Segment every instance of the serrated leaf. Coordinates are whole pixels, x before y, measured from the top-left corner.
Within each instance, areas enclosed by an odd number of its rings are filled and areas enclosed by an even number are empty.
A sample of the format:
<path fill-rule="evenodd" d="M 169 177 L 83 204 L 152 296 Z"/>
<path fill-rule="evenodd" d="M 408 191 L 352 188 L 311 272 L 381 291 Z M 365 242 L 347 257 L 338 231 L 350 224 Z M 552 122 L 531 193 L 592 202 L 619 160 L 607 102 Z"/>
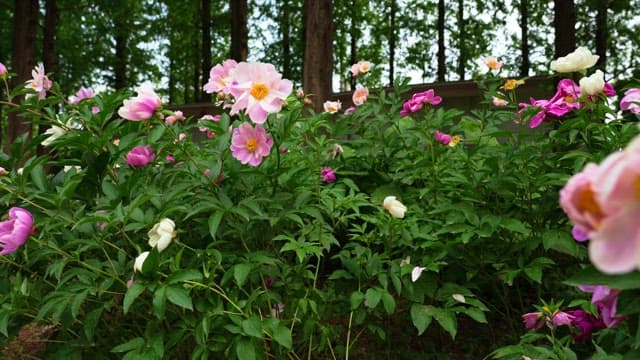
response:
<path fill-rule="evenodd" d="M 168 287 L 166 295 L 168 300 L 174 304 L 189 310 L 193 310 L 192 300 L 187 290 L 177 287 Z"/>
<path fill-rule="evenodd" d="M 142 285 L 138 283 L 134 283 L 130 288 L 128 288 L 123 300 L 123 311 L 126 315 L 130 307 L 137 297 L 145 290 L 145 286 Z"/>

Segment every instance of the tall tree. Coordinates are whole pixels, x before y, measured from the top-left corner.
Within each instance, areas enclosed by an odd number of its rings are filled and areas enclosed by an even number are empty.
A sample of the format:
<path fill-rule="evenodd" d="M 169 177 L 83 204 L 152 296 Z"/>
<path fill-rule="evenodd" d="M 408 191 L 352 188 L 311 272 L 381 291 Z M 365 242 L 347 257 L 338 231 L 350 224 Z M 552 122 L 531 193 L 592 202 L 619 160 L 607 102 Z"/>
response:
<path fill-rule="evenodd" d="M 201 7 L 201 19 L 202 49 L 202 81 L 203 83 L 207 81 L 212 62 L 211 47 L 211 0 L 202 0 Z M 207 96 L 201 86 L 199 89 L 202 93 L 201 100 Z"/>
<path fill-rule="evenodd" d="M 248 54 L 248 5 L 247 0 L 230 0 L 231 18 L 231 58 L 237 61 L 246 61 Z"/>
<path fill-rule="evenodd" d="M 465 28 L 464 9 L 465 9 L 464 0 L 457 0 L 457 4 L 458 6 L 457 10 L 458 40 L 458 50 L 459 54 L 458 58 L 457 71 L 459 80 L 465 80 L 465 73 L 466 53 L 465 49 L 466 45 L 466 38 L 467 32 Z"/>
<path fill-rule="evenodd" d="M 554 18 L 555 42 L 554 40 L 555 57 L 564 56 L 574 50 L 576 46 L 576 34 L 575 30 L 576 20 L 576 12 L 575 5 L 573 0 L 554 0 Z"/>
<path fill-rule="evenodd" d="M 446 11 L 444 0 L 439 0 L 438 3 L 437 31 L 438 35 L 437 68 L 437 81 L 443 82 L 445 81 L 446 69 L 445 42 L 445 9 Z"/>
<path fill-rule="evenodd" d="M 32 30 L 37 28 L 38 20 L 38 0 L 15 0 L 14 5 L 14 22 L 12 64 L 12 69 L 16 74 L 12 79 L 12 86 L 16 87 L 28 80 L 31 76 L 31 71 L 34 67 L 36 62 L 36 32 Z M 6 153 L 10 153 L 10 148 L 15 139 L 22 134 L 26 134 L 31 137 L 31 125 L 27 119 L 20 116 L 17 113 L 13 112 L 9 114 L 4 147 Z"/>
<path fill-rule="evenodd" d="M 389 62 L 389 86 L 392 86 L 394 82 L 394 74 L 395 70 L 394 67 L 396 47 L 396 39 L 397 35 L 396 22 L 397 4 L 396 0 L 389 0 L 389 28 L 388 32 Z"/>
<path fill-rule="evenodd" d="M 42 57 L 44 66 L 47 72 L 57 73 L 57 56 L 55 42 L 56 42 L 57 26 L 59 18 L 58 13 L 58 7 L 57 0 L 46 0 L 45 5 L 45 12 L 43 36 L 43 53 Z"/>
<path fill-rule="evenodd" d="M 333 0 L 306 0 L 306 29 L 303 74 L 303 88 L 306 93 L 315 95 L 314 108 L 317 111 L 321 111 L 323 102 L 328 99 L 332 91 L 333 47 L 333 24 L 332 20 L 333 10 Z"/>
<path fill-rule="evenodd" d="M 528 23 L 529 19 L 528 4 L 528 0 L 520 0 L 519 6 L 520 14 L 521 39 L 520 44 L 521 55 L 520 76 L 525 77 L 529 75 L 530 66 L 529 53 L 530 52 L 528 39 L 529 37 L 529 30 Z"/>
<path fill-rule="evenodd" d="M 596 53 L 599 57 L 596 66 L 605 72 L 607 61 L 608 27 L 607 14 L 609 7 L 609 0 L 598 0 L 596 5 L 595 36 L 595 45 Z"/>

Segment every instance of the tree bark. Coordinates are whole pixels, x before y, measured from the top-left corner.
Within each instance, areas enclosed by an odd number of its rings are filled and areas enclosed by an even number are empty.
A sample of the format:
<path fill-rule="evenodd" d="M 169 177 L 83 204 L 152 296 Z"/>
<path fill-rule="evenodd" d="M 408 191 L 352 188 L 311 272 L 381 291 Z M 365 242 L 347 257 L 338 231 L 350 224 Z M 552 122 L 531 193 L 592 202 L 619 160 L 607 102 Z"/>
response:
<path fill-rule="evenodd" d="M 31 78 L 31 71 L 35 67 L 36 55 L 36 31 L 38 24 L 38 0 L 15 0 L 14 5 L 14 28 L 13 37 L 12 72 L 16 73 L 11 82 L 13 88 L 22 84 Z M 8 126 L 5 139 L 4 148 L 7 154 L 11 154 L 11 146 L 17 137 L 26 133 L 28 137 L 31 137 L 31 131 L 32 127 L 30 121 L 14 112 L 10 112 L 8 118 Z M 19 103 L 21 99 L 14 98 L 15 103 Z"/>
<path fill-rule="evenodd" d="M 127 87 L 128 83 L 127 75 L 128 57 L 128 53 L 127 49 L 128 43 L 128 37 L 126 33 L 126 30 L 122 24 L 116 24 L 115 45 L 115 53 L 114 76 L 114 89 L 119 90 Z"/>
<path fill-rule="evenodd" d="M 290 4 L 288 0 L 282 0 L 281 11 L 280 26 L 282 45 L 282 55 L 283 67 L 282 71 L 283 77 L 287 79 L 291 79 L 292 72 L 291 65 L 291 60 L 290 27 Z"/>
<path fill-rule="evenodd" d="M 202 0 L 201 24 L 202 38 L 202 83 L 206 82 L 211 68 L 212 57 L 211 50 L 211 0 Z M 201 99 L 205 99 L 209 95 L 203 90 L 202 85 L 198 87 L 201 94 Z"/>
<path fill-rule="evenodd" d="M 521 56 L 522 60 L 520 68 L 520 76 L 524 77 L 528 76 L 530 68 L 530 63 L 529 54 L 530 52 L 528 38 L 528 15 L 529 17 L 528 8 L 528 0 L 520 0 L 520 16 L 521 38 L 520 48 L 521 52 Z"/>
<path fill-rule="evenodd" d="M 231 18 L 231 59 L 238 61 L 246 61 L 248 54 L 248 7 L 247 0 L 230 0 Z"/>
<path fill-rule="evenodd" d="M 322 110 L 323 102 L 327 100 L 332 92 L 333 48 L 333 24 L 332 20 L 333 4 L 333 0 L 306 0 L 306 29 L 303 74 L 303 86 L 305 93 L 314 95 L 313 107 L 318 113 Z"/>
<path fill-rule="evenodd" d="M 458 48 L 459 54 L 457 71 L 459 76 L 459 80 L 464 81 L 465 77 L 466 49 L 465 48 L 465 31 L 464 8 L 464 0 L 458 0 L 457 20 L 458 26 Z"/>
<path fill-rule="evenodd" d="M 437 63 L 437 81 L 441 82 L 445 81 L 446 70 L 445 41 L 445 5 L 444 0 L 439 0 L 438 5 L 438 17 L 437 24 L 438 40 Z"/>
<path fill-rule="evenodd" d="M 357 32 L 358 20 L 356 17 L 357 15 L 354 11 L 351 15 L 350 30 L 349 29 L 350 37 L 350 65 L 357 63 L 357 46 L 358 34 Z M 356 82 L 356 78 L 351 75 L 349 79 L 350 88 L 355 90 Z M 351 8 L 356 9 L 357 4 L 357 0 L 351 0 Z"/>
<path fill-rule="evenodd" d="M 200 83 L 200 76 L 202 65 L 202 60 L 200 57 L 200 52 L 194 50 L 194 55 L 192 59 L 192 63 L 193 71 L 192 75 L 193 77 L 192 85 L 193 97 L 195 102 L 199 102 L 201 98 L 201 94 L 203 93 L 202 85 Z M 193 29 L 195 32 L 193 37 L 194 39 L 194 49 L 203 48 L 201 47 L 205 46 L 200 44 L 201 36 L 201 28 L 198 26 L 194 26 Z M 193 15 L 193 23 L 197 25 L 198 19 L 198 10 Z"/>
<path fill-rule="evenodd" d="M 554 0 L 554 19 L 555 41 L 554 40 L 555 58 L 564 56 L 575 50 L 576 42 L 575 23 L 576 25 L 576 10 L 573 0 Z"/>
<path fill-rule="evenodd" d="M 394 80 L 394 67 L 396 44 L 396 20 L 397 4 L 395 0 L 390 0 L 390 12 L 389 35 L 389 86 L 393 86 Z"/>
<path fill-rule="evenodd" d="M 609 0 L 599 0 L 597 4 L 596 22 L 595 45 L 596 53 L 599 57 L 596 67 L 600 69 L 604 72 L 606 72 L 607 45 L 608 41 L 608 36 L 607 13 L 609 5 Z"/>

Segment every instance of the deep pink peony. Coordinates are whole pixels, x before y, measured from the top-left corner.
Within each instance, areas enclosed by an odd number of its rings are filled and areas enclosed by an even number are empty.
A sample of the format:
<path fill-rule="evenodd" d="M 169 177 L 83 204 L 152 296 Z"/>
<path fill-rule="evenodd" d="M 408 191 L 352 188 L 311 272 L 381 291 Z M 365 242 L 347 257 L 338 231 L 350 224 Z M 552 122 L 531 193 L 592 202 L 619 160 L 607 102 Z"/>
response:
<path fill-rule="evenodd" d="M 125 159 L 128 164 L 133 167 L 144 167 L 155 159 L 155 155 L 153 150 L 151 146 L 143 146 L 139 145 L 130 150 Z"/>
<path fill-rule="evenodd" d="M 271 138 L 260 124 L 257 124 L 254 129 L 250 124 L 245 122 L 233 130 L 231 144 L 230 148 L 232 152 L 232 156 L 238 160 L 243 164 L 249 163 L 252 166 L 257 166 L 261 163 L 263 158 L 269 155 L 273 142 Z"/>
<path fill-rule="evenodd" d="M 534 128 L 550 118 L 558 118 L 563 116 L 575 109 L 580 108 L 580 103 L 576 100 L 581 96 L 579 87 L 572 79 L 563 79 L 558 83 L 556 93 L 550 100 L 536 100 L 533 98 L 530 99 L 530 104 L 524 103 L 518 104 L 522 108 L 518 113 L 519 117 L 525 109 L 530 106 L 534 106 L 541 110 L 529 120 L 529 124 L 530 128 Z"/>
<path fill-rule="evenodd" d="M 332 168 L 330 167 L 324 167 L 321 171 L 322 181 L 325 183 L 331 183 L 335 181 L 336 180 L 336 176 Z"/>
<path fill-rule="evenodd" d="M 449 142 L 450 144 L 452 138 L 451 135 L 444 133 L 443 133 L 439 131 L 435 131 L 434 136 L 435 139 L 439 142 L 444 145 L 449 145 Z"/>
<path fill-rule="evenodd" d="M 626 91 L 624 97 L 620 101 L 620 110 L 628 110 L 635 114 L 640 114 L 640 88 L 633 88 Z"/>
<path fill-rule="evenodd" d="M 242 62 L 237 65 L 234 74 L 234 82 L 230 89 L 231 93 L 235 97 L 235 102 L 232 107 L 230 113 L 232 115 L 244 110 L 249 116 L 252 121 L 257 124 L 261 124 L 266 121 L 268 114 L 280 112 L 282 105 L 282 101 L 293 91 L 293 84 L 290 80 L 282 79 L 282 75 L 276 71 L 275 67 L 271 64 L 261 63 L 250 63 Z"/>
<path fill-rule="evenodd" d="M 23 208 L 14 207 L 9 210 L 9 220 L 0 222 L 0 247 L 2 247 L 2 251 L 0 251 L 0 255 L 6 255 L 14 252 L 22 245 L 26 242 L 32 230 L 33 221 L 33 217 L 31 213 Z"/>
<path fill-rule="evenodd" d="M 161 108 L 161 99 L 150 86 L 142 86 L 136 89 L 138 96 L 123 101 L 123 106 L 118 111 L 119 116 L 127 120 L 136 121 L 146 120 L 152 117 L 157 110 Z"/>
<path fill-rule="evenodd" d="M 436 96 L 433 89 L 430 89 L 423 92 L 413 94 L 412 98 L 403 104 L 403 107 L 399 114 L 402 116 L 406 116 L 411 113 L 416 112 L 422 109 L 424 104 L 437 105 L 443 100 L 440 96 Z"/>
<path fill-rule="evenodd" d="M 206 93 L 222 92 L 226 94 L 230 93 L 230 86 L 234 83 L 233 76 L 234 72 L 238 64 L 235 60 L 230 59 L 223 62 L 223 63 L 215 66 L 210 70 L 210 74 L 209 81 L 203 87 Z"/>

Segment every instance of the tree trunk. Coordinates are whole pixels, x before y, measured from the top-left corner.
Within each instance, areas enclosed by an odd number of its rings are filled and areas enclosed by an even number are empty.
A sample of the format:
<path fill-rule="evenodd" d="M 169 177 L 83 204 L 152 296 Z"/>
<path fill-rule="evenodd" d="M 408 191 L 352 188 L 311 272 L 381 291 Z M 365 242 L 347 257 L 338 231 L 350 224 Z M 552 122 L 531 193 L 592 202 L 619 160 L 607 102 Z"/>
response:
<path fill-rule="evenodd" d="M 351 13 L 350 32 L 350 65 L 357 63 L 358 59 L 357 58 L 357 44 L 358 36 L 357 32 L 358 28 L 358 19 L 356 18 L 357 14 L 355 12 Z M 356 79 L 354 76 L 350 76 L 349 81 L 351 89 L 355 89 L 356 83 Z M 351 9 L 356 9 L 357 4 L 357 0 L 352 0 L 351 5 Z"/>
<path fill-rule="evenodd" d="M 200 83 L 200 74 L 202 65 L 202 61 L 199 55 L 200 55 L 198 51 L 194 51 L 194 55 L 192 59 L 193 72 L 192 74 L 193 78 L 192 87 L 194 102 L 199 102 L 201 98 L 201 94 L 203 93 L 202 85 Z M 194 49 L 201 48 L 205 46 L 200 44 L 201 36 L 201 28 L 198 26 L 194 26 L 192 30 L 195 30 L 194 37 Z M 197 25 L 198 17 L 198 10 L 193 15 L 193 23 Z"/>
<path fill-rule="evenodd" d="M 248 54 L 248 7 L 247 0 L 230 0 L 231 18 L 231 59 L 238 61 L 246 61 Z"/>
<path fill-rule="evenodd" d="M 43 65 L 47 72 L 55 74 L 57 71 L 57 56 L 55 47 L 55 43 L 58 20 L 58 9 L 56 0 L 47 0 L 45 7 L 44 29 L 43 36 Z"/>
<path fill-rule="evenodd" d="M 396 19 L 397 5 L 395 0 L 390 0 L 390 12 L 389 35 L 389 86 L 393 86 L 394 80 L 394 68 L 396 41 Z"/>
<path fill-rule="evenodd" d="M 458 66 L 457 71 L 459 76 L 459 80 L 464 81 L 465 77 L 466 49 L 465 48 L 465 32 L 464 9 L 464 0 L 458 0 L 457 22 L 458 24 L 458 49 L 459 53 L 458 62 Z"/>
<path fill-rule="evenodd" d="M 528 0 L 520 0 L 520 16 L 521 38 L 520 48 L 521 52 L 521 56 L 522 60 L 520 70 L 520 76 L 524 77 L 528 76 L 530 68 L 530 64 L 529 53 L 530 52 L 528 40 Z"/>
<path fill-rule="evenodd" d="M 595 45 L 596 53 L 599 57 L 596 67 L 600 69 L 604 72 L 606 72 L 606 64 L 607 50 L 608 36 L 607 13 L 609 5 L 609 0 L 599 0 L 597 4 L 596 22 Z"/>
<path fill-rule="evenodd" d="M 445 81 L 446 70 L 445 41 L 445 5 L 444 0 L 439 0 L 438 5 L 438 17 L 437 24 L 438 40 L 437 63 L 437 81 L 441 82 Z"/>
<path fill-rule="evenodd" d="M 14 88 L 31 78 L 31 71 L 35 67 L 36 55 L 36 31 L 38 24 L 38 0 L 15 0 L 14 5 L 14 28 L 13 37 L 12 72 L 16 73 L 11 82 Z M 4 145 L 5 153 L 11 154 L 11 145 L 18 136 L 25 133 L 30 137 L 32 128 L 29 120 L 20 116 L 16 112 L 11 112 L 8 117 L 8 126 Z M 20 99 L 14 98 L 14 102 L 20 102 Z"/>
<path fill-rule="evenodd" d="M 202 0 L 201 26 L 202 36 L 202 83 L 206 83 L 211 67 L 212 58 L 211 51 L 211 0 Z M 204 92 L 202 84 L 198 87 L 201 94 L 201 99 L 205 99 L 209 95 Z"/>
<path fill-rule="evenodd" d="M 128 83 L 127 76 L 128 54 L 127 48 L 128 44 L 128 38 L 123 24 L 116 24 L 115 45 L 114 84 L 114 89 L 119 90 L 127 87 Z"/>
<path fill-rule="evenodd" d="M 555 57 L 564 56 L 575 50 L 576 40 L 575 28 L 576 20 L 576 10 L 573 0 L 554 0 L 554 21 L 555 39 L 554 43 L 555 53 Z"/>
<path fill-rule="evenodd" d="M 314 108 L 318 113 L 322 110 L 323 102 L 327 100 L 332 92 L 333 48 L 333 29 L 332 14 L 333 4 L 332 0 L 306 0 L 306 31 L 303 72 L 303 86 L 305 93 L 314 95 Z"/>
<path fill-rule="evenodd" d="M 291 79 L 292 72 L 290 59 L 291 57 L 290 30 L 290 4 L 288 0 L 282 0 L 281 11 L 280 28 L 282 39 L 282 54 L 283 66 L 282 71 L 283 77 L 287 79 Z"/>

